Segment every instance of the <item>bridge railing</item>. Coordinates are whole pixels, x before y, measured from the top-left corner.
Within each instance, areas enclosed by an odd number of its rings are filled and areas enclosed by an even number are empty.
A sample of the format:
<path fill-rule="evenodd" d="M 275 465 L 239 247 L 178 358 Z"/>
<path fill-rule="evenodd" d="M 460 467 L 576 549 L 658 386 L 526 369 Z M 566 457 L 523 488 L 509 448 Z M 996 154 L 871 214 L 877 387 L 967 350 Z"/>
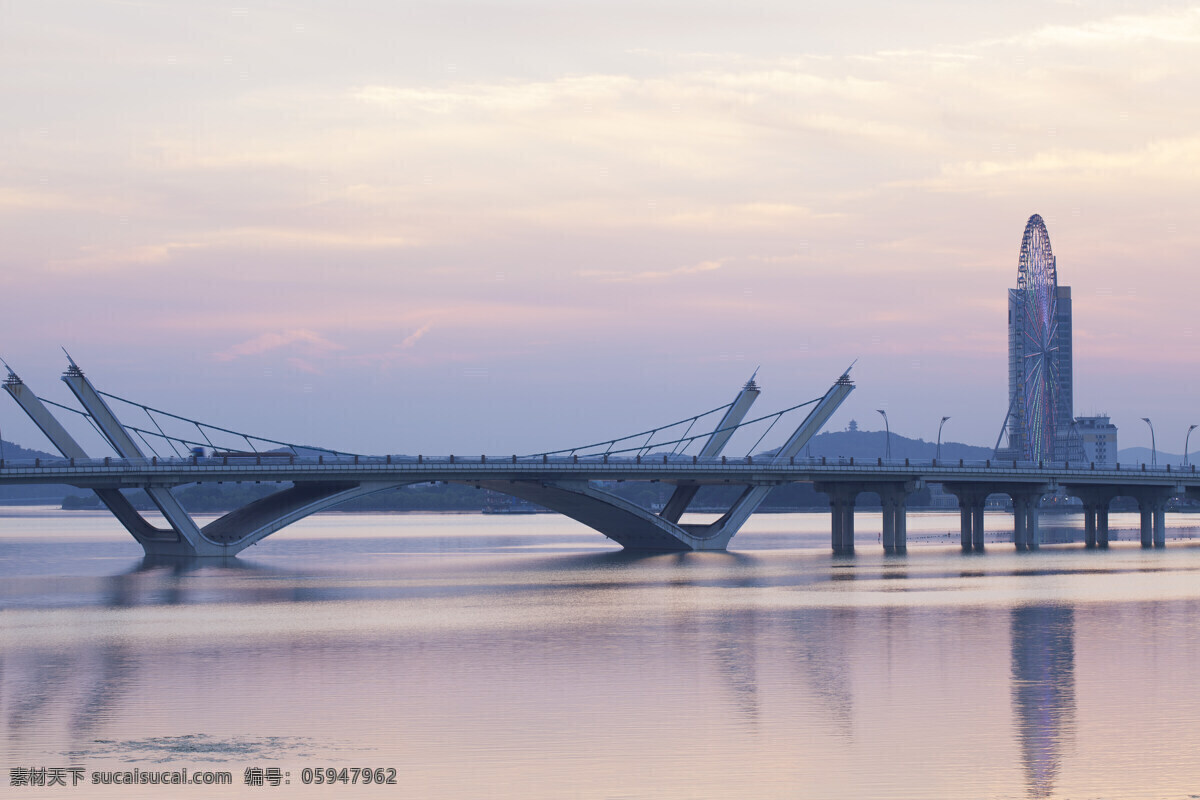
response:
<path fill-rule="evenodd" d="M 1037 462 L 987 459 L 928 460 L 845 457 L 797 457 L 781 460 L 769 454 L 736 458 L 724 457 L 703 458 L 682 455 L 625 457 L 608 455 L 538 456 L 444 455 L 440 456 L 408 455 L 356 456 L 333 455 L 301 456 L 291 453 L 220 453 L 202 456 L 133 458 L 123 459 L 114 457 L 82 459 L 55 458 L 11 459 L 0 461 L 0 469 L 113 469 L 140 470 L 160 468 L 195 467 L 199 468 L 353 466 L 386 469 L 393 466 L 472 467 L 509 464 L 530 468 L 572 465 L 595 466 L 606 465 L 613 469 L 654 466 L 685 469 L 692 466 L 758 467 L 781 471 L 796 468 L 851 468 L 857 472 L 895 472 L 909 470 L 931 477 L 939 473 L 952 474 L 960 470 L 987 471 L 1002 474 L 1048 472 L 1166 475 L 1196 475 L 1196 465 L 1148 465 L 1144 463 L 1104 465 L 1074 462 Z"/>

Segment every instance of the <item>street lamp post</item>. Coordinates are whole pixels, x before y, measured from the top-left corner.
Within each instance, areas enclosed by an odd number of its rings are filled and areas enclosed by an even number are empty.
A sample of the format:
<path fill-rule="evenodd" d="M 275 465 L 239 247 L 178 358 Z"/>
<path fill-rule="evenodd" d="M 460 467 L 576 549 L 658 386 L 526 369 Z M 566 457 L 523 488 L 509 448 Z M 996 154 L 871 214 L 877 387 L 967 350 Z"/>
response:
<path fill-rule="evenodd" d="M 949 420 L 951 416 L 943 416 L 939 424 L 937 440 L 936 458 L 940 460 L 941 456 L 940 450 L 941 442 L 942 428 L 945 422 Z"/>
<path fill-rule="evenodd" d="M 1188 429 L 1187 434 L 1185 437 L 1185 445 L 1183 457 L 1183 466 L 1188 466 L 1188 444 L 1191 432 L 1199 426 L 1196 424 L 1192 424 Z"/>
<path fill-rule="evenodd" d="M 885 450 L 885 460 L 891 460 L 890 437 L 890 428 L 886 412 L 881 409 L 877 409 L 878 413 L 880 413 L 884 420 L 885 424 L 886 439 Z"/>
<path fill-rule="evenodd" d="M 1142 418 L 1143 421 L 1147 423 L 1150 428 L 1152 439 L 1152 456 L 1151 465 L 1156 467 L 1156 448 L 1154 431 L 1152 423 L 1149 418 Z"/>

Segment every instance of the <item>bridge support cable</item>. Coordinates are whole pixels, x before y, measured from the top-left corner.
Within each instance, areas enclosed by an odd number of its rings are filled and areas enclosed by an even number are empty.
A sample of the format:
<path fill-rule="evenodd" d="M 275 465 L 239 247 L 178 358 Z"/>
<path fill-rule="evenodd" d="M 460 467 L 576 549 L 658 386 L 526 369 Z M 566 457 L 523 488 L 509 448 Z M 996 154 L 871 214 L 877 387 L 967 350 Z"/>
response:
<path fill-rule="evenodd" d="M 146 448 L 156 457 L 161 457 L 157 450 L 147 441 L 146 437 L 139 432 L 136 432 L 136 434 Z"/>
<path fill-rule="evenodd" d="M 713 431 L 686 437 L 657 442 L 655 447 L 664 447 L 682 442 L 691 443 L 717 433 L 730 432 L 770 419 L 776 418 L 796 410 L 819 403 L 824 398 L 816 398 L 767 415 L 743 422 L 727 428 L 719 428 Z M 583 454 L 583 458 L 594 458 L 630 454 L 643 455 L 643 445 L 637 445 L 625 448 L 607 450 L 602 453 Z M 572 455 L 600 445 L 590 445 L 585 447 L 570 448 L 531 455 L 519 456 L 520 459 L 545 458 L 554 455 Z M 599 443 L 608 445 L 641 437 L 648 432 L 644 431 L 626 437 Z M 720 411 L 730 406 L 724 406 L 715 410 Z M 688 420 L 684 420 L 673 424 L 678 425 Z M 665 426 L 657 430 L 664 430 L 669 426 Z"/>
<path fill-rule="evenodd" d="M 689 423 L 693 424 L 700 419 L 727 410 L 731 403 L 678 421 L 621 437 L 579 446 L 530 454 L 518 457 L 525 459 L 540 459 L 544 457 L 569 456 L 578 453 L 586 455 L 605 456 L 621 453 L 641 451 L 645 444 L 616 450 L 615 445 L 635 440 L 647 435 L 647 443 L 657 433 Z M 658 447 L 690 440 L 685 437 L 665 442 L 660 442 Z M 602 453 L 597 449 L 602 447 L 606 448 Z M 596 450 L 595 454 L 588 452 Z"/>
<path fill-rule="evenodd" d="M 147 413 L 160 431 L 159 435 L 165 439 L 200 446 L 206 445 L 215 450 L 216 446 L 206 432 L 214 431 L 234 436 L 244 440 L 253 452 L 259 452 L 252 442 L 274 445 L 290 449 L 297 455 L 301 449 L 336 456 L 353 456 L 358 454 L 310 445 L 296 444 L 267 438 L 206 423 L 156 408 L 109 393 L 97 390 L 98 395 L 139 409 Z M 184 438 L 165 435 L 154 416 L 155 414 L 195 426 L 205 442 L 189 442 Z"/>
<path fill-rule="evenodd" d="M 152 423 L 158 430 L 160 436 L 165 440 L 177 457 L 181 456 L 172 439 L 166 435 L 162 428 L 149 409 L 145 409 L 145 413 Z M 141 436 L 142 441 L 154 452 L 154 447 L 146 440 L 144 436 Z M 157 456 L 157 451 L 155 453 Z"/>
<path fill-rule="evenodd" d="M 151 451 L 155 450 L 146 437 L 153 439 L 165 439 L 171 443 L 177 443 L 191 449 L 191 447 L 203 447 L 205 444 L 215 448 L 206 436 L 205 441 L 201 441 L 194 439 L 186 439 L 152 431 L 146 431 L 146 429 L 131 425 L 125 425 L 126 430 L 136 434 Z M 107 441 L 107 437 L 96 424 L 96 421 L 91 419 L 91 415 L 76 408 L 72 408 L 68 405 L 57 403 L 49 399 L 42 397 L 37 397 L 38 401 L 47 405 L 53 405 L 54 408 L 65 411 L 69 414 L 75 414 L 82 417 L 86 420 L 98 437 Z M 172 444 L 172 449 L 177 453 L 179 452 Z"/>

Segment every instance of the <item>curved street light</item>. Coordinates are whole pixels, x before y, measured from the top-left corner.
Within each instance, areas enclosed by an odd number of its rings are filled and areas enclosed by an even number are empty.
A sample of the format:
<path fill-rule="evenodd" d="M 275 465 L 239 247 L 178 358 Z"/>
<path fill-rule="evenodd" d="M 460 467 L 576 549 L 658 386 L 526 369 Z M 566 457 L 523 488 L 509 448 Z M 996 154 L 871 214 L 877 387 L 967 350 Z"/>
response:
<path fill-rule="evenodd" d="M 1196 424 L 1192 424 L 1188 429 L 1187 434 L 1185 437 L 1185 445 L 1183 457 L 1183 466 L 1188 466 L 1188 444 L 1191 432 L 1199 426 Z"/>
<path fill-rule="evenodd" d="M 884 420 L 885 424 L 886 437 L 885 454 L 885 460 L 891 460 L 890 435 L 890 428 L 886 412 L 882 409 L 877 409 L 878 413 L 880 413 Z"/>
<path fill-rule="evenodd" d="M 1151 465 L 1156 467 L 1156 446 L 1153 426 L 1151 420 L 1148 418 L 1142 418 L 1143 421 L 1147 423 L 1150 428 L 1152 439 L 1152 456 Z"/>
<path fill-rule="evenodd" d="M 941 449 L 941 442 L 942 428 L 945 422 L 949 420 L 951 416 L 943 416 L 939 424 L 937 440 L 936 458 L 940 460 L 941 456 L 940 447 Z"/>

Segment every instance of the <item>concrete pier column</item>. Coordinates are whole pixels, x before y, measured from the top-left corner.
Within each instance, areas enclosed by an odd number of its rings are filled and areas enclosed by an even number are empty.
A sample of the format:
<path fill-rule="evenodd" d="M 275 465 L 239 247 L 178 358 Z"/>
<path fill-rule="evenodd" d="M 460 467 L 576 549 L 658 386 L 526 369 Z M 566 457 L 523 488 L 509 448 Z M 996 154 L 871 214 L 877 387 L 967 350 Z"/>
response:
<path fill-rule="evenodd" d="M 1165 501 L 1160 501 L 1155 506 L 1153 510 L 1153 543 L 1156 548 L 1165 548 Z"/>
<path fill-rule="evenodd" d="M 882 520 L 881 542 L 886 553 L 906 552 L 906 503 L 908 495 L 917 490 L 923 485 L 919 480 L 910 479 L 899 481 L 893 479 L 885 481 L 832 481 L 814 482 L 813 488 L 829 497 L 831 513 L 831 544 L 834 553 L 854 553 L 854 512 L 858 495 L 864 492 L 877 494 L 881 502 Z"/>
<path fill-rule="evenodd" d="M 882 543 L 885 553 L 894 553 L 896 545 L 896 524 L 895 503 L 891 498 L 885 497 L 881 497 L 882 501 Z"/>
<path fill-rule="evenodd" d="M 1148 502 L 1141 501 L 1140 523 L 1141 545 L 1144 549 L 1153 547 L 1153 515 Z"/>
<path fill-rule="evenodd" d="M 944 487 L 947 492 L 955 495 L 958 500 L 960 515 L 961 548 L 964 552 L 983 551 L 985 530 L 984 513 L 987 497 L 997 489 L 994 485 L 981 483 L 944 483 Z"/>
<path fill-rule="evenodd" d="M 820 489 L 830 496 L 831 522 L 831 544 L 834 554 L 849 554 L 854 552 L 854 508 L 858 490 L 852 487 L 832 486 L 826 485 Z"/>
<path fill-rule="evenodd" d="M 891 490 L 895 489 L 899 491 L 901 500 L 913 489 L 909 482 L 902 483 L 890 481 L 885 483 L 850 481 L 842 482 L 813 482 L 814 489 L 825 494 L 829 497 L 831 515 L 831 546 L 834 554 L 852 554 L 855 548 L 854 539 L 854 511 L 858 495 L 865 491 L 878 493 L 884 506 L 883 510 L 886 530 L 888 510 L 887 500 Z"/>
<path fill-rule="evenodd" d="M 1064 487 L 1068 494 L 1079 498 L 1083 503 L 1085 528 L 1085 547 L 1089 549 L 1096 548 L 1107 548 L 1109 543 L 1108 522 L 1108 510 L 1113 497 L 1119 493 L 1119 487 L 1107 487 L 1091 485 L 1068 485 Z"/>
<path fill-rule="evenodd" d="M 1040 544 L 1040 534 L 1038 522 L 1038 509 L 1042 496 L 1053 488 L 1046 484 L 1029 484 L 1013 483 L 1011 484 L 996 484 L 991 491 L 1007 493 L 1011 499 L 1013 512 L 1013 544 L 1017 551 L 1037 550 Z"/>
<path fill-rule="evenodd" d="M 831 544 L 832 550 L 836 553 L 840 551 L 843 533 L 842 529 L 844 520 L 841 500 L 830 498 L 831 522 Z"/>
<path fill-rule="evenodd" d="M 1017 551 L 1025 551 L 1028 547 L 1028 540 L 1027 523 L 1028 515 L 1025 507 L 1026 501 L 1023 497 L 1017 496 L 1012 497 L 1014 517 L 1014 526 L 1013 543 Z"/>
<path fill-rule="evenodd" d="M 1027 545 L 1027 550 L 1039 550 L 1041 542 L 1039 520 L 1038 507 L 1040 503 L 1040 496 L 1029 499 L 1027 507 L 1027 519 L 1026 523 Z"/>
<path fill-rule="evenodd" d="M 854 507 L 855 503 L 854 498 L 850 498 L 845 504 L 844 509 L 843 535 L 841 552 L 849 554 L 854 552 Z"/>
<path fill-rule="evenodd" d="M 1095 505 L 1088 504 L 1084 506 L 1085 536 L 1085 547 L 1093 550 L 1096 546 L 1096 520 L 1097 510 Z"/>
<path fill-rule="evenodd" d="M 906 553 L 906 500 L 910 490 L 909 485 L 898 485 L 893 487 L 879 487 L 875 489 L 880 498 L 882 509 L 882 542 L 885 553 Z"/>
<path fill-rule="evenodd" d="M 964 552 L 970 552 L 973 548 L 973 538 L 972 534 L 973 518 L 970 501 L 964 498 L 960 498 L 959 502 L 960 508 L 960 517 L 961 547 Z"/>
<path fill-rule="evenodd" d="M 984 522 L 985 498 L 977 498 L 972 504 L 972 515 L 973 519 L 972 532 L 973 545 L 976 552 L 984 552 Z"/>

